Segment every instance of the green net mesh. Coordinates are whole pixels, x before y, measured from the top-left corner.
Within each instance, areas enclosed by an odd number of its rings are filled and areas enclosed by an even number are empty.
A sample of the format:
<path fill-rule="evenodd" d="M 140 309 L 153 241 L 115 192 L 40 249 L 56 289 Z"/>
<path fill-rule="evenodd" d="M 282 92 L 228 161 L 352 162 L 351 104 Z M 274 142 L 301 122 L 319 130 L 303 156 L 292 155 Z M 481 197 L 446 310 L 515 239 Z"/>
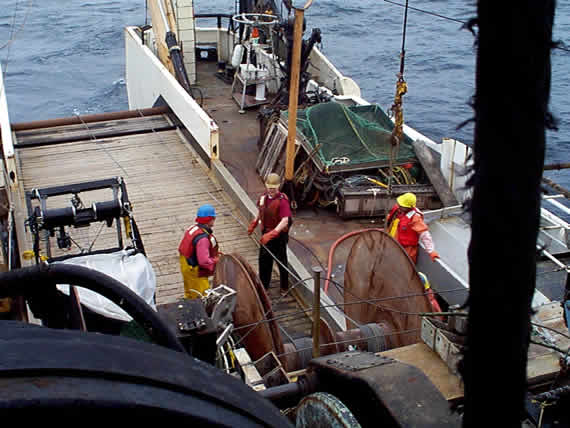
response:
<path fill-rule="evenodd" d="M 334 165 L 347 165 L 352 167 L 372 162 L 388 162 L 390 157 L 390 137 L 394 124 L 378 105 L 354 106 L 346 106 L 336 102 L 329 102 L 315 105 L 304 110 L 299 110 L 297 118 L 297 131 L 303 135 L 309 144 L 311 151 L 320 144 L 319 148 L 315 155 L 326 167 Z M 394 158 L 395 163 L 402 163 L 416 158 L 412 145 L 412 139 L 405 135 Z M 287 111 L 281 113 L 287 118 Z"/>

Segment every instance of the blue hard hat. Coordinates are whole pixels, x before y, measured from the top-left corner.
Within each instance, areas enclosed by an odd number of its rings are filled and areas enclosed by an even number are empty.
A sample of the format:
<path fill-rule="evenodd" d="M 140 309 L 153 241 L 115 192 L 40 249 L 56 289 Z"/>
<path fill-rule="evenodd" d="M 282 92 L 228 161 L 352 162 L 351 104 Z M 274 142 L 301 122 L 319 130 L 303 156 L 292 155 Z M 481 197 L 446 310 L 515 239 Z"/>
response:
<path fill-rule="evenodd" d="M 197 212 L 197 217 L 216 217 L 216 214 L 215 209 L 212 205 L 208 204 L 207 204 L 200 206 Z"/>

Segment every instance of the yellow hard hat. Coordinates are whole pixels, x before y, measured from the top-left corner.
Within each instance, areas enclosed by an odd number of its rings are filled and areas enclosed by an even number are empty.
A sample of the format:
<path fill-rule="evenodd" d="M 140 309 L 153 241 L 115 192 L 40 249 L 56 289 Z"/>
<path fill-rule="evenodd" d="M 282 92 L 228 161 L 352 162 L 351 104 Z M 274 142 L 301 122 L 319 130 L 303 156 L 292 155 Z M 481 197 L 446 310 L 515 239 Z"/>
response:
<path fill-rule="evenodd" d="M 268 188 L 279 188 L 281 184 L 281 179 L 279 175 L 275 173 L 270 173 L 267 177 L 265 182 L 265 186 Z"/>
<path fill-rule="evenodd" d="M 408 208 L 414 208 L 416 205 L 416 198 L 415 194 L 411 193 L 406 193 L 401 195 L 397 198 L 397 202 L 401 207 Z"/>

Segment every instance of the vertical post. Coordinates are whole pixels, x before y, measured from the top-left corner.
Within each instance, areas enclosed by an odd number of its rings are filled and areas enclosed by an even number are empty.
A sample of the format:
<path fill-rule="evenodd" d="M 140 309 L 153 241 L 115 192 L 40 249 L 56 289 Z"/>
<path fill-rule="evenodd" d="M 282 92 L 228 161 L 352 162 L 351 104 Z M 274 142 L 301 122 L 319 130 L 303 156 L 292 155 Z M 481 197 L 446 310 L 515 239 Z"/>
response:
<path fill-rule="evenodd" d="M 320 330 L 320 287 L 321 289 L 320 280 L 321 276 L 322 268 L 318 266 L 312 268 L 314 275 L 314 284 L 313 291 L 314 295 L 313 308 L 312 315 L 313 313 L 313 330 L 312 334 L 313 338 L 313 358 L 316 358 L 320 356 L 320 342 L 319 338 Z"/>
<path fill-rule="evenodd" d="M 169 50 L 166 41 L 166 35 L 169 30 L 169 24 L 163 7 L 162 0 L 153 0 L 148 3 L 149 5 L 153 32 L 157 43 L 157 49 L 159 58 L 162 63 L 169 71 L 174 76 L 174 68 L 169 54 Z"/>
<path fill-rule="evenodd" d="M 296 136 L 296 126 L 298 99 L 300 72 L 300 66 L 302 39 L 302 31 L 304 16 L 304 9 L 295 9 L 294 34 L 291 69 L 290 87 L 289 94 L 289 101 L 288 136 L 286 150 L 285 181 L 292 181 L 294 170 L 295 142 Z"/>
<path fill-rule="evenodd" d="M 167 20 L 170 28 L 170 31 L 175 34 L 177 40 L 179 39 L 178 34 L 178 29 L 176 17 L 172 3 L 172 0 L 166 0 L 165 3 Z"/>
<path fill-rule="evenodd" d="M 477 0 L 477 55 L 475 81 L 474 175 L 469 181 L 474 184 L 471 205 L 471 239 L 468 250 L 469 272 L 469 309 L 467 342 L 461 371 L 465 390 L 463 428 L 479 427 L 489 423 L 489 415 L 493 415 L 493 426 L 519 427 L 526 411 L 527 389 L 527 366 L 530 331 L 531 302 L 536 286 L 536 246 L 540 220 L 540 190 L 546 143 L 545 126 L 552 125 L 549 103 L 551 79 L 551 50 L 554 45 L 552 38 L 556 1 L 505 1 Z M 514 181 L 502 173 L 505 157 L 526 172 Z M 498 390 L 508 384 L 509 392 L 500 400 L 489 400 L 489 391 Z M 500 316 L 489 316 L 490 301 L 501 301 Z M 513 77 L 506 86 L 496 77 L 497 70 Z M 492 209 L 497 206 L 509 207 L 506 211 Z M 509 238 L 498 241 L 499 234 Z M 493 257 L 489 257 L 489 248 L 493 248 Z M 489 349 L 501 349 L 491 354 Z"/>

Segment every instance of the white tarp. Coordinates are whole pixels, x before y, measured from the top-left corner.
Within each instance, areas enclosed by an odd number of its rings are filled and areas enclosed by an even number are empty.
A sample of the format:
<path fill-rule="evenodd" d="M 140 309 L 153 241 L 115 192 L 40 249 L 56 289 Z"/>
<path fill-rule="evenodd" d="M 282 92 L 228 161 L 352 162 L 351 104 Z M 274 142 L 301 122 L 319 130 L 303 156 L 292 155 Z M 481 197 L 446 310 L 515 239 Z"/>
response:
<path fill-rule="evenodd" d="M 114 253 L 106 254 L 99 254 L 75 257 L 59 262 L 69 264 L 84 266 L 104 273 L 123 283 L 156 310 L 154 299 L 156 287 L 156 277 L 153 269 L 147 258 L 141 253 L 134 254 L 133 250 L 128 251 L 123 250 Z M 106 298 L 93 291 L 81 287 L 77 287 L 78 292 L 81 303 L 98 314 L 118 320 L 127 322 L 133 319 L 123 310 Z M 69 296 L 69 285 L 58 285 L 58 289 Z"/>

